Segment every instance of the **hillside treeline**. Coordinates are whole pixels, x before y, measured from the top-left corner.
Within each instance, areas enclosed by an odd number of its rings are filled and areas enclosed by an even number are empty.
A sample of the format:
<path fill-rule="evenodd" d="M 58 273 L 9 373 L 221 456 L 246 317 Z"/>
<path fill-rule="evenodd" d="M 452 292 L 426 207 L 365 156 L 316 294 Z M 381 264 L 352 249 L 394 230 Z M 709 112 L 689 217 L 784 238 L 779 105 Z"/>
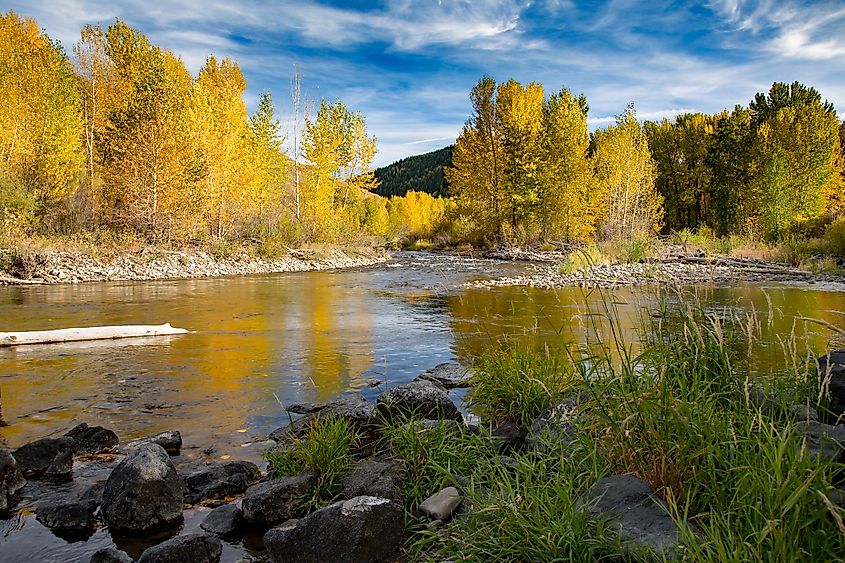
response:
<path fill-rule="evenodd" d="M 410 191 L 425 192 L 436 197 L 445 197 L 449 195 L 448 188 L 444 174 L 444 168 L 451 165 L 452 145 L 438 150 L 401 159 L 389 165 L 375 170 L 375 176 L 379 183 L 375 191 L 379 195 L 386 197 L 393 196 L 403 196 Z"/>
<path fill-rule="evenodd" d="M 157 244 L 230 240 L 276 241 L 279 246 L 305 242 L 347 242 L 363 235 L 397 238 L 423 228 L 431 211 L 446 205 L 424 194 L 389 201 L 369 193 L 377 184 L 369 166 L 376 152 L 376 139 L 368 134 L 363 116 L 338 101 L 309 104 L 301 97 L 298 73 L 291 101 L 292 112 L 282 124 L 269 91 L 262 94 L 256 111 L 249 116 L 244 99 L 246 82 L 237 62 L 210 56 L 196 77 L 191 75 L 178 55 L 151 43 L 145 35 L 119 20 L 106 28 L 85 26 L 74 48 L 73 60 L 32 21 L 10 12 L 0 17 L 0 234 L 8 240 L 35 234 L 57 235 L 97 232 L 127 233 Z"/>
<path fill-rule="evenodd" d="M 824 224 L 842 210 L 842 199 L 845 125 L 841 124 L 831 103 L 824 101 L 816 90 L 798 83 L 775 83 L 768 93 L 758 93 L 748 106 L 712 115 L 681 115 L 669 121 L 639 123 L 632 105 L 612 125 L 589 134 L 587 126 L 587 99 L 566 89 L 547 95 L 539 83 L 523 85 L 513 80 L 498 84 L 486 76 L 471 91 L 473 113 L 458 137 L 446 175 L 466 237 L 491 242 L 584 241 L 598 238 L 623 240 L 670 230 L 709 228 L 721 235 L 739 233 L 772 240 Z"/>

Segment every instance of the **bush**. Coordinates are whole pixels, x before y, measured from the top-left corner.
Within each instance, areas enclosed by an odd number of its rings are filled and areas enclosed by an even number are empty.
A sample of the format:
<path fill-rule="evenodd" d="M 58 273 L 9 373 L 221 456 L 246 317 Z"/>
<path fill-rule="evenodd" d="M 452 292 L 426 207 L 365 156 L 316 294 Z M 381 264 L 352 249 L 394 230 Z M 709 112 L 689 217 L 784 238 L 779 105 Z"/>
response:
<path fill-rule="evenodd" d="M 486 355 L 478 360 L 467 400 L 476 413 L 495 423 L 513 422 L 527 429 L 541 412 L 554 404 L 565 394 L 570 393 L 579 382 L 580 376 L 569 359 L 564 353 L 554 354 L 547 350 L 540 354 L 523 348 L 511 348 L 499 353 Z"/>
<path fill-rule="evenodd" d="M 829 255 L 839 258 L 845 258 L 845 217 L 839 217 L 832 223 L 828 227 L 824 234 L 823 241 L 826 250 Z"/>
<path fill-rule="evenodd" d="M 558 266 L 559 273 L 563 275 L 570 275 L 576 272 L 598 264 L 602 264 L 607 262 L 606 258 L 601 252 L 595 243 L 590 243 L 586 246 L 572 250 Z"/>

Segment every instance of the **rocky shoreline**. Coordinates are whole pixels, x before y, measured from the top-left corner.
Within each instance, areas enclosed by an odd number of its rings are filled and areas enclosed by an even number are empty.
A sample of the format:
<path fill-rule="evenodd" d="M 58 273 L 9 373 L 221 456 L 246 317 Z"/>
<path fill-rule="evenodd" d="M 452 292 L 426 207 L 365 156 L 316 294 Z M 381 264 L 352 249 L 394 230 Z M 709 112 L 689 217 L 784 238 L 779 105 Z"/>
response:
<path fill-rule="evenodd" d="M 740 282 L 771 282 L 801 285 L 823 285 L 826 290 L 845 291 L 845 276 L 833 274 L 817 274 L 806 270 L 768 261 L 721 256 L 707 256 L 702 253 L 688 254 L 669 254 L 646 263 L 616 264 L 597 264 L 584 267 L 570 273 L 562 272 L 558 263 L 537 267 L 540 271 L 536 274 L 514 277 L 507 277 L 469 282 L 468 287 L 528 286 L 545 289 L 564 287 L 579 287 L 589 289 L 647 285 L 688 285 L 703 284 L 724 285 Z"/>
<path fill-rule="evenodd" d="M 18 252 L 0 249 L 0 285 L 23 285 L 115 281 L 140 281 L 197 278 L 270 273 L 313 271 L 370 266 L 390 260 L 390 253 L 380 248 L 354 249 L 291 250 L 285 257 L 266 259 L 244 253 L 235 254 L 229 257 L 217 257 L 206 251 L 196 250 L 173 251 L 154 248 L 145 248 L 138 252 L 125 252 L 110 258 L 99 258 L 85 252 L 73 251 Z"/>

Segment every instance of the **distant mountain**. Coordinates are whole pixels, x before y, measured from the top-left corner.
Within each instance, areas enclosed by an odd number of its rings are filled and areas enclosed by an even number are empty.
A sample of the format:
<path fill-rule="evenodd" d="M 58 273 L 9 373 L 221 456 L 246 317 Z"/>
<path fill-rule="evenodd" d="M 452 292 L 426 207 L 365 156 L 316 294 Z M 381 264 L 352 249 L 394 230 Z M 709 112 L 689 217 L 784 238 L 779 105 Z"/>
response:
<path fill-rule="evenodd" d="M 397 161 L 387 166 L 375 170 L 375 176 L 380 182 L 379 188 L 375 190 L 376 194 L 386 197 L 397 195 L 401 196 L 412 190 L 426 192 L 435 196 L 448 196 L 448 190 L 443 171 L 445 166 L 451 165 L 452 150 L 453 146 L 448 147 L 424 154 L 405 158 Z"/>

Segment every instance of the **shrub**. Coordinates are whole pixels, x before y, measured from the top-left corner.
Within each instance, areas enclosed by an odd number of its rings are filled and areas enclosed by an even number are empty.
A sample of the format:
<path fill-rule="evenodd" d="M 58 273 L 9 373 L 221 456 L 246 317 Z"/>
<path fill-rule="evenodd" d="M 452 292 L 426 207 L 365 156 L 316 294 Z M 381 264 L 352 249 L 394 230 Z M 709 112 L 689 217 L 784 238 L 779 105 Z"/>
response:
<path fill-rule="evenodd" d="M 589 243 L 586 247 L 573 249 L 557 267 L 561 275 L 570 275 L 576 272 L 598 264 L 606 263 L 607 259 L 605 257 L 594 243 Z"/>
<path fill-rule="evenodd" d="M 474 411 L 494 423 L 513 422 L 527 429 L 541 412 L 552 405 L 565 394 L 572 391 L 579 382 L 580 377 L 569 358 L 564 353 L 552 353 L 547 349 L 541 354 L 522 348 L 511 348 L 499 353 L 486 355 L 478 360 L 467 399 Z"/>
<path fill-rule="evenodd" d="M 823 238 L 827 253 L 834 257 L 845 258 L 845 217 L 838 217 L 833 223 L 828 226 Z"/>

